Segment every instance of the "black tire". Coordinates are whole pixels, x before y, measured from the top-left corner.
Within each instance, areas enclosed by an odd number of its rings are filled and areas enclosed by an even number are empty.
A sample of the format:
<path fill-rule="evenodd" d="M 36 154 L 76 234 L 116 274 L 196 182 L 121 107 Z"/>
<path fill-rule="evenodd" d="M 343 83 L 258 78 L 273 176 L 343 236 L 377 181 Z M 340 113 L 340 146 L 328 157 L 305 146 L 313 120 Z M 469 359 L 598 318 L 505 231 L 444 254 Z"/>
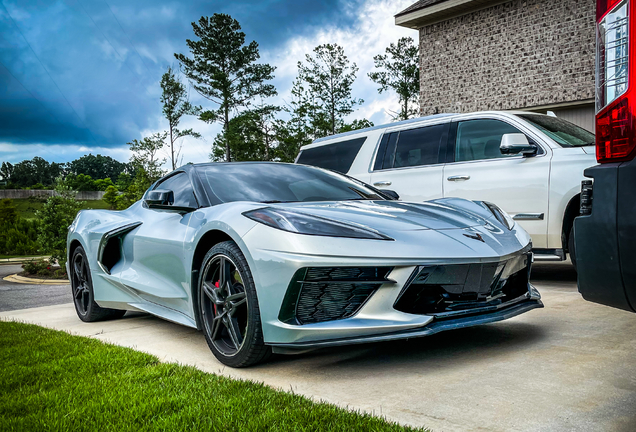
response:
<path fill-rule="evenodd" d="M 231 240 L 213 246 L 204 257 L 199 285 L 199 296 L 204 336 L 210 349 L 218 360 L 225 365 L 237 368 L 250 366 L 268 359 L 272 349 L 264 344 L 259 306 L 253 278 L 247 262 L 239 247 Z"/>
<path fill-rule="evenodd" d="M 70 264 L 70 277 L 72 293 L 75 307 L 78 316 L 82 321 L 91 322 L 119 318 L 125 314 L 126 310 L 121 310 L 105 308 L 100 307 L 94 300 L 92 279 L 86 254 L 83 248 L 80 246 L 74 250 Z"/>
<path fill-rule="evenodd" d="M 576 269 L 576 255 L 574 239 L 574 227 L 573 225 L 570 229 L 568 240 L 568 250 L 570 257 L 570 259 L 575 269 Z"/>

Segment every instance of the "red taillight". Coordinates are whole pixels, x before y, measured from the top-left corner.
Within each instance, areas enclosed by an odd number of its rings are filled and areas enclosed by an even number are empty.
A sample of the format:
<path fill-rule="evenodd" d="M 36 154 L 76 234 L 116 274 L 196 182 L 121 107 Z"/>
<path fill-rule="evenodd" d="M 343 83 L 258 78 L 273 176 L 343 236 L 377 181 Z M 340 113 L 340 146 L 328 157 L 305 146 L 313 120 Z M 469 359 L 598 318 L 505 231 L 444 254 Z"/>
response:
<path fill-rule="evenodd" d="M 597 21 L 598 21 L 621 0 L 597 0 Z"/>
<path fill-rule="evenodd" d="M 635 0 L 597 0 L 597 44 L 596 67 L 596 149 L 598 163 L 617 162 L 632 159 L 635 152 L 636 143 L 635 136 L 634 109 L 636 90 L 631 84 L 634 64 L 629 58 L 634 56 L 636 44 L 631 43 L 630 29 L 632 25 L 632 4 Z"/>
<path fill-rule="evenodd" d="M 636 143 L 633 138 L 633 115 L 631 111 L 629 101 L 627 97 L 622 97 L 614 103 L 605 111 L 601 114 L 597 115 L 596 132 L 596 147 L 597 159 L 599 163 L 618 161 L 628 159 L 634 149 Z"/>

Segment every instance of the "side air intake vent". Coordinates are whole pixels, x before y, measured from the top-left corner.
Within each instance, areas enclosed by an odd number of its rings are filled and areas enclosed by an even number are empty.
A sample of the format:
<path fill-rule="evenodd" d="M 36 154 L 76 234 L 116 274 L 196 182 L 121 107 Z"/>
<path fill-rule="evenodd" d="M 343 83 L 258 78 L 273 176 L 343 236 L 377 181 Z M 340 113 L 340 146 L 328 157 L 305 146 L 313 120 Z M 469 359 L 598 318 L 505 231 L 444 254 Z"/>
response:
<path fill-rule="evenodd" d="M 102 269 L 109 275 L 112 269 L 122 258 L 121 249 L 121 244 L 123 236 L 142 224 L 142 222 L 135 222 L 115 229 L 104 234 L 100 242 L 98 254 L 98 262 Z"/>
<path fill-rule="evenodd" d="M 386 278 L 393 267 L 335 267 L 317 268 L 302 268 L 297 271 L 288 288 L 279 317 L 284 322 L 292 324 L 308 324 L 348 318 L 356 314 L 361 307 L 383 283 L 395 283 Z"/>

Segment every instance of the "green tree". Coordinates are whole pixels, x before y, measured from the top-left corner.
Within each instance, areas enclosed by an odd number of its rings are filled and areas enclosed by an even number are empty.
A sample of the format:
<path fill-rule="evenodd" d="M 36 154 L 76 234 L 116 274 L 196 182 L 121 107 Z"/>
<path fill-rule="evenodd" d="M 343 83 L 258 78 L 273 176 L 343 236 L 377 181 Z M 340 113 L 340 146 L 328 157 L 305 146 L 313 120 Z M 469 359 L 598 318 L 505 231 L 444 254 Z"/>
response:
<path fill-rule="evenodd" d="M 113 185 L 107 187 L 105 194 L 104 194 L 102 199 L 110 206 L 110 209 L 115 209 L 117 206 L 117 199 L 119 195 L 117 188 Z"/>
<path fill-rule="evenodd" d="M 277 132 L 275 115 L 282 109 L 276 106 L 263 104 L 254 109 L 245 111 L 231 119 L 227 130 L 217 135 L 213 144 L 211 159 L 217 161 L 224 160 L 225 150 L 229 145 L 233 161 L 265 160 L 275 160 L 275 150 L 277 146 Z"/>
<path fill-rule="evenodd" d="M 166 162 L 166 158 L 160 158 L 159 153 L 166 143 L 167 131 L 160 133 L 156 133 L 148 137 L 145 137 L 141 140 L 134 139 L 128 144 L 133 154 L 131 158 L 131 163 L 137 170 L 141 169 L 144 171 L 143 175 L 154 181 L 161 177 L 163 173 L 161 166 Z"/>
<path fill-rule="evenodd" d="M 189 136 L 200 139 L 201 135 L 191 129 L 181 130 L 177 128 L 183 115 L 199 115 L 201 112 L 201 107 L 194 106 L 188 101 L 188 97 L 185 86 L 181 82 L 169 66 L 167 70 L 163 75 L 161 81 L 162 95 L 160 100 L 163 105 L 163 113 L 167 120 L 169 125 L 168 143 L 170 150 L 170 158 L 173 171 L 176 167 L 180 156 L 181 149 L 181 145 L 176 145 L 180 139 Z"/>
<path fill-rule="evenodd" d="M 76 192 L 71 189 L 61 178 L 57 178 L 55 189 L 57 195 L 49 197 L 40 210 L 36 212 L 36 217 L 41 221 L 38 230 L 38 241 L 44 253 L 50 254 L 52 260 L 58 261 L 63 269 L 66 261 L 66 240 L 68 228 L 71 224 L 84 203 L 76 200 Z"/>
<path fill-rule="evenodd" d="M 75 191 L 95 191 L 99 190 L 98 186 L 97 186 L 95 181 L 88 175 L 82 174 L 78 174 L 70 173 L 64 180 L 65 185 L 71 189 Z"/>
<path fill-rule="evenodd" d="M 341 128 L 340 132 L 346 132 L 372 127 L 374 126 L 373 122 L 370 121 L 366 119 L 362 119 L 360 120 L 356 119 L 351 123 L 346 124 Z"/>
<path fill-rule="evenodd" d="M 356 63 L 350 63 L 342 47 L 336 44 L 322 44 L 313 49 L 313 55 L 306 54 L 306 63 L 298 62 L 298 77 L 295 83 L 295 91 L 300 99 L 300 114 L 308 116 L 312 123 L 314 136 L 319 137 L 338 133 L 344 125 L 344 118 L 353 112 L 355 106 L 364 103 L 362 99 L 352 98 L 352 86 L 355 80 L 358 69 Z"/>
<path fill-rule="evenodd" d="M 14 224 L 18 218 L 17 208 L 14 203 L 12 199 L 2 199 L 0 202 L 0 228 L 5 228 L 9 225 Z"/>
<path fill-rule="evenodd" d="M 29 187 L 36 184 L 51 185 L 55 182 L 55 178 L 64 174 L 65 164 L 51 163 L 40 157 L 36 156 L 31 160 L 25 160 L 14 165 L 8 182 L 14 183 L 22 187 Z"/>
<path fill-rule="evenodd" d="M 0 177 L 3 181 L 7 182 L 10 182 L 14 169 L 12 164 L 8 162 L 3 162 L 0 168 Z"/>
<path fill-rule="evenodd" d="M 88 154 L 77 159 L 69 163 L 68 172 L 76 175 L 83 174 L 89 176 L 93 179 L 117 178 L 120 174 L 120 173 L 128 171 L 130 167 L 126 164 L 118 161 L 108 156 L 96 155 Z"/>
<path fill-rule="evenodd" d="M 403 120 L 416 116 L 419 112 L 417 106 L 419 99 L 420 84 L 419 73 L 419 48 L 409 36 L 398 39 L 397 45 L 392 43 L 386 49 L 386 55 L 374 55 L 375 68 L 380 70 L 368 74 L 370 79 L 380 85 L 378 92 L 381 93 L 390 89 L 394 90 L 399 97 L 400 105 L 400 111 L 394 114 L 394 119 Z"/>
<path fill-rule="evenodd" d="M 229 130 L 231 115 L 242 108 L 249 107 L 255 97 L 268 97 L 277 94 L 274 86 L 265 82 L 272 79 L 275 68 L 267 64 L 256 63 L 260 56 L 257 42 L 253 41 L 245 46 L 245 36 L 237 20 L 226 14 L 215 14 L 210 17 L 201 17 L 198 23 L 192 22 L 193 31 L 198 40 L 186 40 L 193 58 L 175 52 L 175 57 L 180 61 L 184 74 L 193 84 L 194 89 L 202 96 L 216 104 L 216 108 L 202 112 L 199 118 L 209 123 L 220 122 L 225 133 Z M 225 139 L 225 161 L 232 161 L 230 141 Z"/>

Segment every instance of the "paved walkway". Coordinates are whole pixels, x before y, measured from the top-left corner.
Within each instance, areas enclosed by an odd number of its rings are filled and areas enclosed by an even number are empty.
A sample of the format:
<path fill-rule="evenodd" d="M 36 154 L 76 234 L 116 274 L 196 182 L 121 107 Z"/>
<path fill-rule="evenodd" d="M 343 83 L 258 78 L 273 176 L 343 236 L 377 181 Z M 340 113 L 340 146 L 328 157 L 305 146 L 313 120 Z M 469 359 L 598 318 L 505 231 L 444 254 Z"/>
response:
<path fill-rule="evenodd" d="M 149 352 L 164 361 L 193 365 L 205 371 L 264 382 L 272 386 L 351 408 L 382 415 L 405 424 L 430 427 L 435 431 L 603 431 L 633 432 L 636 428 L 636 315 L 587 302 L 580 297 L 568 268 L 538 265 L 534 282 L 542 293 L 546 307 L 500 323 L 442 333 L 422 339 L 320 350 L 298 356 L 278 356 L 267 364 L 247 369 L 236 370 L 222 366 L 209 351 L 202 334 L 191 329 L 138 313 L 128 313 L 123 319 L 98 323 L 83 323 L 77 318 L 72 303 L 0 313 L 1 319 L 17 319 Z"/>

